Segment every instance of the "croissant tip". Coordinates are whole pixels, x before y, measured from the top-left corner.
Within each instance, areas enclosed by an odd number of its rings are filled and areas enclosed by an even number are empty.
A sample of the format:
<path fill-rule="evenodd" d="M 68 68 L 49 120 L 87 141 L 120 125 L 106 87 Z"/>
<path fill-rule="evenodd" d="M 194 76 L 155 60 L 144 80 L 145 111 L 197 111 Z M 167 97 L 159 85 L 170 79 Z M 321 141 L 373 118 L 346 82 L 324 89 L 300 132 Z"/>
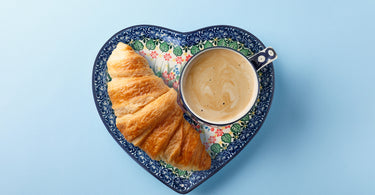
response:
<path fill-rule="evenodd" d="M 119 42 L 116 47 L 117 48 L 123 50 L 133 50 L 131 46 L 122 42 Z"/>

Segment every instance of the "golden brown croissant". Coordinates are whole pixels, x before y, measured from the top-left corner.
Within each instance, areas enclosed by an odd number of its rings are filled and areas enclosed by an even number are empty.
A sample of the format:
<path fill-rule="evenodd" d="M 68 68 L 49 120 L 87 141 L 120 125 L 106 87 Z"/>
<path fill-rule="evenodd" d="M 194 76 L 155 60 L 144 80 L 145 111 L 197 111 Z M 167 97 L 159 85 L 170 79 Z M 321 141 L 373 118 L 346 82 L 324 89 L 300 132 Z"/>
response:
<path fill-rule="evenodd" d="M 162 160 L 180 169 L 187 170 L 206 170 L 210 168 L 211 164 L 211 159 L 204 146 L 201 142 L 199 133 L 183 118 L 183 113 L 177 103 L 177 92 L 173 89 L 164 84 L 162 79 L 154 75 L 146 59 L 136 53 L 130 46 L 120 42 L 110 56 L 107 63 L 108 71 L 112 79 L 108 84 L 108 93 L 112 102 L 112 106 L 117 117 L 116 122 L 117 127 L 128 141 L 139 147 L 143 150 L 153 159 L 158 160 Z"/>

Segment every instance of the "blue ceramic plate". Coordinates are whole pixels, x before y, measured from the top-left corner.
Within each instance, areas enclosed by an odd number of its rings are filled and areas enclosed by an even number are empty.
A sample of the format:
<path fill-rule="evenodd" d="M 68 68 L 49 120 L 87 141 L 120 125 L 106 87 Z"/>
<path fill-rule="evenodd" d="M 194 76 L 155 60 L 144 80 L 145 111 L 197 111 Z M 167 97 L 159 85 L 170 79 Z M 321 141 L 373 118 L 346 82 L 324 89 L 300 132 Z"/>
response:
<path fill-rule="evenodd" d="M 219 46 L 224 47 L 228 47 L 239 51 L 246 56 L 250 56 L 260 51 L 265 48 L 261 41 L 249 32 L 233 26 L 213 26 L 193 31 L 184 33 L 156 26 L 144 25 L 130 27 L 120 31 L 108 40 L 100 50 L 96 58 L 93 69 L 92 85 L 94 98 L 98 112 L 104 124 L 109 132 L 116 141 L 135 161 L 163 183 L 177 192 L 182 193 L 187 193 L 195 188 L 218 171 L 239 153 L 254 136 L 260 128 L 264 121 L 269 110 L 273 96 L 274 84 L 274 75 L 272 63 L 259 71 L 260 86 L 259 97 L 255 105 L 247 115 L 237 122 L 221 128 L 215 128 L 200 124 L 193 124 L 201 134 L 202 141 L 212 158 L 212 165 L 210 169 L 205 171 L 182 171 L 162 161 L 156 161 L 149 158 L 147 154 L 137 147 L 126 141 L 116 126 L 116 118 L 107 91 L 107 83 L 110 79 L 107 70 L 106 62 L 119 41 L 130 45 L 141 55 L 145 57 L 148 61 L 155 74 L 160 77 L 171 87 L 177 88 L 181 69 L 188 60 L 198 52 L 206 48 Z"/>

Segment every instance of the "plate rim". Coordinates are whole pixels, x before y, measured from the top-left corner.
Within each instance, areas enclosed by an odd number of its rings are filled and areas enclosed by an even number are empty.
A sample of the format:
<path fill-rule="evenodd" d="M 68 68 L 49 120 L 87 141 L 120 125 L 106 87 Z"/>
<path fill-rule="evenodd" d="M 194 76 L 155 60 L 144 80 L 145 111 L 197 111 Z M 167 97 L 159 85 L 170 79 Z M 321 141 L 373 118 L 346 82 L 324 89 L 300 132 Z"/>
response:
<path fill-rule="evenodd" d="M 190 34 L 195 32 L 217 27 L 226 28 L 232 28 L 247 33 L 259 42 L 261 46 L 265 48 L 263 42 L 254 35 L 246 30 L 235 26 L 229 25 L 214 25 L 208 26 L 194 30 L 190 31 L 182 32 L 164 27 L 156 25 L 142 24 L 137 25 L 133 25 L 125 28 L 119 31 L 110 37 L 103 45 L 99 50 L 97 55 L 95 59 L 92 71 L 92 80 L 91 78 L 92 91 L 96 109 L 102 121 L 108 132 L 120 147 L 139 165 L 149 173 L 164 184 L 166 186 L 178 193 L 182 194 L 186 194 L 190 192 L 199 186 L 213 176 L 235 158 L 251 141 L 256 135 L 263 125 L 266 120 L 272 105 L 274 95 L 275 85 L 275 79 L 273 79 L 272 84 L 272 93 L 270 98 L 269 105 L 265 113 L 264 119 L 251 137 L 231 158 L 216 169 L 211 172 L 207 177 L 203 179 L 194 185 L 193 185 L 185 191 L 179 191 L 168 184 L 155 175 L 142 164 L 132 155 L 131 155 L 129 151 L 125 149 L 119 141 L 115 138 L 114 134 L 111 133 L 110 128 L 106 123 L 103 117 L 100 113 L 99 107 L 96 95 L 95 86 L 95 66 L 97 63 L 100 55 L 100 51 L 104 49 L 107 43 L 121 33 L 126 30 L 138 27 L 152 27 L 161 29 L 173 32 L 179 34 Z M 275 74 L 273 69 L 271 76 L 275 78 Z M 270 63 L 270 64 L 274 69 L 273 63 Z"/>

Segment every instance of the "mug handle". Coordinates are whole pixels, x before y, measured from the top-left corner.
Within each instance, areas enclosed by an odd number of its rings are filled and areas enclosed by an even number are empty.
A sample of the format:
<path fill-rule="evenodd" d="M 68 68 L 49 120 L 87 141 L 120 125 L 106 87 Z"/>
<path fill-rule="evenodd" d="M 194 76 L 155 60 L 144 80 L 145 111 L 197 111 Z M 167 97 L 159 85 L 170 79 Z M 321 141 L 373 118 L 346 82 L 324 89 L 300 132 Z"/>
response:
<path fill-rule="evenodd" d="M 249 60 L 256 70 L 257 71 L 258 71 L 275 60 L 277 59 L 277 55 L 275 51 L 272 47 L 267 47 L 267 48 L 255 54 L 248 58 Z"/>

